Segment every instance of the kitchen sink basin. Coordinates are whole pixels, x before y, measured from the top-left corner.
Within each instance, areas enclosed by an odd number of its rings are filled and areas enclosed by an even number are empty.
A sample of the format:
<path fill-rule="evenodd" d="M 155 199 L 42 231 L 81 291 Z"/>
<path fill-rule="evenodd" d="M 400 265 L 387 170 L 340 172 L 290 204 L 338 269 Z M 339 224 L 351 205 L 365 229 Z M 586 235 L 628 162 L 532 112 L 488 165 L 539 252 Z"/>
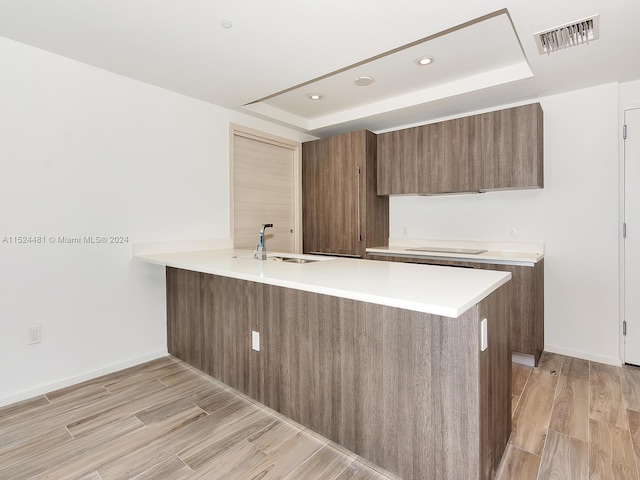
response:
<path fill-rule="evenodd" d="M 311 263 L 322 261 L 319 259 L 311 259 L 295 257 L 281 256 L 272 256 L 268 259 L 278 262 L 282 262 L 302 264 Z"/>

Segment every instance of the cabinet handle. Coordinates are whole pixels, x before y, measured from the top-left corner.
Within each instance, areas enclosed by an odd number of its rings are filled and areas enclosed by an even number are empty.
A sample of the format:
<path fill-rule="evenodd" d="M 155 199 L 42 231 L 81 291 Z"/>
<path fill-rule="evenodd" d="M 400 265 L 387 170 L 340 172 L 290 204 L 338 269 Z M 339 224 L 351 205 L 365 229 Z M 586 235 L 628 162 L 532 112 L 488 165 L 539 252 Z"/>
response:
<path fill-rule="evenodd" d="M 356 178 L 357 184 L 357 196 L 356 200 L 357 210 L 357 228 L 358 242 L 362 241 L 361 234 L 361 229 L 360 206 L 360 168 L 361 167 L 357 166 L 357 174 Z"/>

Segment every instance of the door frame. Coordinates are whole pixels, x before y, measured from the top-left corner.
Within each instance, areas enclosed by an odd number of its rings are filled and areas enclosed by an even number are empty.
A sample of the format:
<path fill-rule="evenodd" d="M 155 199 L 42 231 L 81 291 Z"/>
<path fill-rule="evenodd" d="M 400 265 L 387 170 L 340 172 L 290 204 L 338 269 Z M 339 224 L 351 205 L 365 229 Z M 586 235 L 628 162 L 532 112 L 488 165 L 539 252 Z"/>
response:
<path fill-rule="evenodd" d="M 624 323 L 626 319 L 626 282 L 625 278 L 626 258 L 626 244 L 624 236 L 624 224 L 626 220 L 626 142 L 624 138 L 624 129 L 626 125 L 627 112 L 634 110 L 640 110 L 640 102 L 630 102 L 625 105 L 621 106 L 620 110 L 619 163 L 619 221 L 620 225 L 619 246 L 619 283 L 620 287 L 619 298 L 619 307 L 620 319 L 619 323 L 620 349 L 621 362 L 624 366 L 626 358 L 626 345 L 624 331 Z"/>
<path fill-rule="evenodd" d="M 229 123 L 229 189 L 230 221 L 230 237 L 233 244 L 234 238 L 234 219 L 235 215 L 234 202 L 234 172 L 235 150 L 235 135 L 269 144 L 285 148 L 292 151 L 293 161 L 293 173 L 294 183 L 293 187 L 294 229 L 294 249 L 295 253 L 302 253 L 302 247 L 302 173 L 301 143 L 296 141 L 264 132 L 233 123 Z M 256 230 L 256 239 L 258 235 L 258 230 Z"/>

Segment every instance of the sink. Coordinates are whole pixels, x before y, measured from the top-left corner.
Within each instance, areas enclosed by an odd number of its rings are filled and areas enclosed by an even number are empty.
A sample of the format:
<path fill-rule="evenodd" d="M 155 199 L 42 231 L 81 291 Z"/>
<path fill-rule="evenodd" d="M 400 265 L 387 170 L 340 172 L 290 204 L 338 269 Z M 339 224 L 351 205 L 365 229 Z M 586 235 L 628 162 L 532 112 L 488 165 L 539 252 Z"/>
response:
<path fill-rule="evenodd" d="M 267 259 L 271 261 L 280 262 L 300 264 L 312 263 L 319 262 L 332 259 L 331 257 L 309 258 L 311 256 L 300 257 L 302 256 L 293 256 L 276 254 L 274 255 L 269 255 Z M 231 258 L 236 259 L 246 259 L 255 260 L 254 255 L 232 255 Z"/>
<path fill-rule="evenodd" d="M 319 259 L 312 259 L 295 257 L 281 256 L 272 256 L 267 259 L 278 262 L 282 262 L 302 264 L 311 263 L 322 261 Z"/>

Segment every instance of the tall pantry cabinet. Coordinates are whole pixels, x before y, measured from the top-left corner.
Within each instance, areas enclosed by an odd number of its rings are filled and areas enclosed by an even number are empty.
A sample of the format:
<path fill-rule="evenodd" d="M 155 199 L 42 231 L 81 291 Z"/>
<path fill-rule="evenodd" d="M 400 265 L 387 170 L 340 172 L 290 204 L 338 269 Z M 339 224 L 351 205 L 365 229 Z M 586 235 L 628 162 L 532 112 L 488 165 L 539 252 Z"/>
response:
<path fill-rule="evenodd" d="M 366 129 L 303 143 L 302 149 L 303 234 L 303 252 L 360 257 L 366 256 L 366 248 L 387 244 L 389 228 L 389 201 L 387 196 L 378 196 L 376 191 L 377 167 L 377 144 L 376 135 Z"/>

